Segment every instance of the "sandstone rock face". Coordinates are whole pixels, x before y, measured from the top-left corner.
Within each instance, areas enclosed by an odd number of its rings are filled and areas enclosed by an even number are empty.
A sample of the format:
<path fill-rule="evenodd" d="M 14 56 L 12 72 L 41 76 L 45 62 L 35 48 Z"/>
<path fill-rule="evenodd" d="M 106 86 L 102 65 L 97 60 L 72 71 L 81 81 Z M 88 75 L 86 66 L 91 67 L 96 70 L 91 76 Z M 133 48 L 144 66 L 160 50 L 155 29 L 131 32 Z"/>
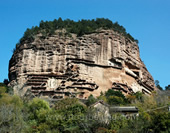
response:
<path fill-rule="evenodd" d="M 153 78 L 147 70 L 144 64 L 140 58 L 138 45 L 130 40 L 111 30 L 100 30 L 95 33 L 90 34 L 77 37 L 74 33 L 69 36 L 61 35 L 61 32 L 56 31 L 56 35 L 51 36 L 44 38 L 42 38 L 40 33 L 35 39 L 34 42 L 25 42 L 25 44 L 19 45 L 13 55 L 10 61 L 9 66 L 9 73 L 10 85 L 14 87 L 14 91 L 18 94 L 23 96 L 27 94 L 28 90 L 30 90 L 31 94 L 35 96 L 46 96 L 55 99 L 63 98 L 68 96 L 72 96 L 85 99 L 91 94 L 95 96 L 99 96 L 101 91 L 104 92 L 111 88 L 117 90 L 121 90 L 125 94 L 133 93 L 139 91 L 149 94 L 153 91 L 155 87 Z"/>

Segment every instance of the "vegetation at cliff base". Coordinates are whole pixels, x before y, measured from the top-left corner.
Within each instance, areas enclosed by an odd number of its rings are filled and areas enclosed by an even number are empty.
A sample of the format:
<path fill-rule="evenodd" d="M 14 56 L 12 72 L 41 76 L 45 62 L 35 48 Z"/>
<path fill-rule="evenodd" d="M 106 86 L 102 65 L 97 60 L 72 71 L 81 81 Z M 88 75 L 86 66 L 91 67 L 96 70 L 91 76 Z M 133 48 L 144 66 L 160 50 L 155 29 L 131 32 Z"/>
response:
<path fill-rule="evenodd" d="M 69 19 L 63 20 L 60 18 L 59 18 L 52 21 L 45 21 L 45 22 L 42 20 L 39 25 L 40 26 L 33 26 L 30 30 L 29 28 L 27 29 L 17 45 L 22 43 L 27 40 L 29 42 L 35 41 L 34 40 L 36 35 L 40 33 L 42 33 L 43 37 L 49 36 L 55 34 L 55 30 L 62 29 L 66 29 L 67 33 L 74 33 L 78 35 L 79 36 L 81 36 L 85 34 L 88 34 L 96 32 L 97 29 L 111 29 L 134 41 L 138 43 L 138 40 L 134 39 L 130 34 L 126 32 L 126 29 L 122 26 L 118 24 L 118 22 L 113 23 L 111 20 L 103 18 L 99 18 L 90 20 L 84 20 L 84 19 L 77 21 L 78 22 Z"/>
<path fill-rule="evenodd" d="M 18 133 L 128 133 L 140 133 L 144 132 L 151 133 L 170 133 L 170 112 L 168 112 L 169 99 L 168 95 L 165 95 L 154 93 L 150 96 L 144 95 L 140 92 L 135 93 L 126 97 L 119 91 L 115 91 L 111 89 L 106 92 L 101 92 L 100 96 L 96 98 L 91 94 L 85 103 L 76 98 L 66 98 L 54 103 L 50 103 L 44 100 L 39 98 L 27 99 L 23 99 L 19 97 L 8 93 L 8 88 L 5 84 L 1 83 L 0 86 L 0 132 L 3 133 L 11 132 Z M 129 119 L 118 113 L 111 113 L 111 118 L 107 124 L 104 118 L 107 118 L 105 113 L 99 112 L 93 108 L 95 103 L 101 101 L 110 106 L 136 106 L 139 110 L 139 116 L 133 119 Z M 164 93 L 168 94 L 169 89 Z"/>

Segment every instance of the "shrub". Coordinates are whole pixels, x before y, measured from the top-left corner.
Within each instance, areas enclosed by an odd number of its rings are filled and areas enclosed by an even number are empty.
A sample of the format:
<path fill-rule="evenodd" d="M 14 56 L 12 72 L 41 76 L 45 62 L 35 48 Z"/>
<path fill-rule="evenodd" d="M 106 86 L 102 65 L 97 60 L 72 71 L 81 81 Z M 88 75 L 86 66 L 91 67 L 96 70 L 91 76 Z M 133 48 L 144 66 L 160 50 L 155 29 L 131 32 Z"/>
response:
<path fill-rule="evenodd" d="M 92 94 L 88 97 L 87 102 L 88 107 L 89 106 L 93 104 L 97 101 L 93 96 Z"/>
<path fill-rule="evenodd" d="M 109 89 L 106 93 L 105 91 L 105 95 L 107 99 L 107 102 L 112 105 L 117 104 L 115 105 L 126 104 L 128 103 L 128 101 L 124 95 L 123 95 L 121 91 L 114 91 L 113 89 Z"/>

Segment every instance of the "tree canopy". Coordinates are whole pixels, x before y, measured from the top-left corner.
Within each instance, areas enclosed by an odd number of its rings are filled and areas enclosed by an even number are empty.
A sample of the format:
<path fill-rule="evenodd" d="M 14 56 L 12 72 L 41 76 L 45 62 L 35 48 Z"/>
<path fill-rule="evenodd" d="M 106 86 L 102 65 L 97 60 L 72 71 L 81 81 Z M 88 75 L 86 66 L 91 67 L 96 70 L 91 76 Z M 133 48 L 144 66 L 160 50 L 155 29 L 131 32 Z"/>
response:
<path fill-rule="evenodd" d="M 48 35 L 52 35 L 55 34 L 55 30 L 62 29 L 67 29 L 65 30 L 69 33 L 74 33 L 78 35 L 79 36 L 81 36 L 85 34 L 89 34 L 94 32 L 98 29 L 100 28 L 105 29 L 111 29 L 134 41 L 138 43 L 138 40 L 134 39 L 130 34 L 126 32 L 126 29 L 122 26 L 118 24 L 118 22 L 113 23 L 111 20 L 103 18 L 98 18 L 90 20 L 84 20 L 84 19 L 77 21 L 78 22 L 69 19 L 63 20 L 61 19 L 63 18 L 57 18 L 59 19 L 55 19 L 52 21 L 45 21 L 41 20 L 39 26 L 36 26 L 29 29 L 29 28 L 27 29 L 17 45 L 21 44 L 27 40 L 27 41 L 31 42 L 35 39 L 35 35 L 39 34 L 37 33 L 42 33 L 44 37 Z"/>
<path fill-rule="evenodd" d="M 160 85 L 158 80 L 155 80 L 155 84 L 156 86 L 159 90 L 163 90 L 163 89 Z"/>
<path fill-rule="evenodd" d="M 7 91 L 7 87 L 4 83 L 0 83 L 0 132 L 5 133 L 9 132 L 26 133 L 58 133 L 62 132 L 67 133 L 82 133 L 114 133 L 118 132 L 121 133 L 125 132 L 138 133 L 144 132 L 155 133 L 160 132 L 170 133 L 170 112 L 168 111 L 169 101 L 169 97 L 165 95 L 155 94 L 154 93 L 150 96 L 146 96 L 139 92 L 132 94 L 133 97 L 126 97 L 119 91 L 115 91 L 111 89 L 103 93 L 98 97 L 95 97 L 91 95 L 88 98 L 87 103 L 84 103 L 80 100 L 76 98 L 67 98 L 59 100 L 53 103 L 49 103 L 49 102 L 39 98 L 35 98 L 27 100 L 26 101 L 17 96 L 9 94 Z M 110 112 L 111 118 L 108 124 L 103 123 L 105 120 L 105 113 L 95 110 L 94 109 L 92 104 L 100 100 L 102 100 L 108 104 L 112 106 L 116 105 L 125 105 L 136 106 L 139 110 L 139 116 L 136 118 L 130 119 L 127 117 L 125 117 L 121 114 L 114 112 L 115 113 Z M 127 99 L 131 98 L 131 100 Z"/>

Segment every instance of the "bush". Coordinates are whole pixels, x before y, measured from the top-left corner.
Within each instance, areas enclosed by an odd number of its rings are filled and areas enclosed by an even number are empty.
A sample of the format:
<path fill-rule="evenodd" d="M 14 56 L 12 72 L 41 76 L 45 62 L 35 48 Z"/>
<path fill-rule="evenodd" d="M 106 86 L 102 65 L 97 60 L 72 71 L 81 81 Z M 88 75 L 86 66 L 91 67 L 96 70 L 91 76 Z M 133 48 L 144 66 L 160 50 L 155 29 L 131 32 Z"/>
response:
<path fill-rule="evenodd" d="M 109 96 L 107 100 L 108 104 L 112 105 L 116 105 L 125 104 L 125 102 L 123 98 L 122 97 L 114 96 Z"/>
<path fill-rule="evenodd" d="M 137 100 L 141 102 L 145 101 L 144 100 L 144 97 L 142 93 L 140 92 L 136 92 L 136 93 L 128 95 L 127 98 L 130 104 L 131 103 L 132 103 L 136 101 Z"/>
<path fill-rule="evenodd" d="M 30 112 L 29 119 L 33 120 L 36 119 L 39 121 L 41 121 L 43 116 L 41 115 L 42 113 L 45 114 L 50 110 L 49 103 L 43 100 L 38 98 L 34 98 L 33 100 L 28 103 L 28 112 Z"/>
<path fill-rule="evenodd" d="M 113 89 L 109 89 L 106 93 L 105 91 L 105 95 L 107 99 L 107 102 L 111 105 L 118 105 L 122 104 L 123 105 L 128 103 L 128 101 L 124 95 L 123 95 L 121 91 L 114 91 Z"/>
<path fill-rule="evenodd" d="M 154 113 L 152 116 L 153 121 L 151 127 L 150 128 L 155 132 L 160 132 L 158 133 L 162 132 L 166 132 L 164 133 L 168 132 L 166 133 L 170 132 L 170 112 L 157 112 L 159 113 Z"/>
<path fill-rule="evenodd" d="M 97 101 L 93 96 L 92 94 L 88 97 L 87 101 L 86 105 L 87 103 L 87 106 L 89 106 L 93 104 Z"/>
<path fill-rule="evenodd" d="M 21 132 L 26 128 L 26 124 L 24 120 L 26 117 L 23 111 L 23 103 L 21 99 L 17 96 L 11 96 L 6 93 L 5 94 L 6 88 L 0 89 L 1 90 L 0 105 L 0 132 L 13 132 L 13 131 L 17 132 Z"/>

